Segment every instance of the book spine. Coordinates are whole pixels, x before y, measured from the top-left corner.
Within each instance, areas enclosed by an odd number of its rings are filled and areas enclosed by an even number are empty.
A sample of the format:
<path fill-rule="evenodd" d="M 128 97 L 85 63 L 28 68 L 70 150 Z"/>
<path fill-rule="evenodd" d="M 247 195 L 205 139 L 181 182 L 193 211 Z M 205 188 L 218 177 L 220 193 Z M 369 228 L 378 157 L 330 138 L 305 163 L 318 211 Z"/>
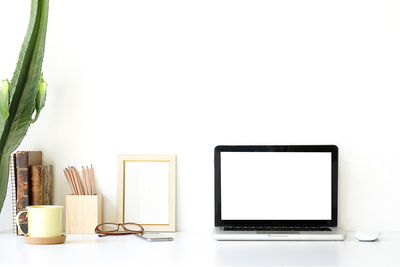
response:
<path fill-rule="evenodd" d="M 28 161 L 28 152 L 24 151 L 22 152 L 17 152 L 16 156 L 17 184 L 17 212 L 18 212 L 26 208 L 29 204 L 29 181 L 28 176 L 29 178 Z M 19 218 L 19 223 L 23 232 L 28 232 L 27 217 L 25 212 Z M 18 232 L 18 235 L 23 235 L 23 234 Z"/>
<path fill-rule="evenodd" d="M 17 210 L 17 194 L 16 190 L 17 186 L 16 185 L 15 166 L 15 155 L 13 152 L 10 156 L 9 173 L 9 177 L 11 185 L 12 208 L 12 215 L 13 233 L 16 234 L 17 234 L 16 216 Z"/>
<path fill-rule="evenodd" d="M 30 175 L 31 195 L 31 205 L 42 205 L 42 166 L 38 165 L 34 165 L 36 166 L 31 166 L 30 170 L 31 176 Z"/>
<path fill-rule="evenodd" d="M 52 205 L 53 203 L 53 165 L 49 165 L 47 166 L 43 166 L 42 173 L 42 204 L 45 205 Z"/>

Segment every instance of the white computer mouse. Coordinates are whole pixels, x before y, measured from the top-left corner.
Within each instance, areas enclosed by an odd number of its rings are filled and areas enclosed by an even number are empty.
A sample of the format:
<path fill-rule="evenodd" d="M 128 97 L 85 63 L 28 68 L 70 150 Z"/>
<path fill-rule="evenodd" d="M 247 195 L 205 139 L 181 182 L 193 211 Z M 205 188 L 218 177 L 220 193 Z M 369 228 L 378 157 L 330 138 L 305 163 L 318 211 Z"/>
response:
<path fill-rule="evenodd" d="M 356 239 L 363 242 L 371 242 L 376 241 L 379 237 L 381 233 L 379 232 L 364 232 L 358 231 L 360 232 L 356 232 L 355 235 Z"/>

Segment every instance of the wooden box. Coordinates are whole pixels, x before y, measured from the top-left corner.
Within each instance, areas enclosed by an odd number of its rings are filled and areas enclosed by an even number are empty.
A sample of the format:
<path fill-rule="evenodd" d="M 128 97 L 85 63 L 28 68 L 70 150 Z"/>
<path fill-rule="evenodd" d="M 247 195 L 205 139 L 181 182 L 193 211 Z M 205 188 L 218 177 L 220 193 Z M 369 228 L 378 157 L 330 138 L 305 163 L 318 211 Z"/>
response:
<path fill-rule="evenodd" d="M 95 227 L 103 222 L 103 201 L 101 193 L 96 195 L 66 195 L 66 233 L 71 234 L 84 234 L 95 233 Z"/>

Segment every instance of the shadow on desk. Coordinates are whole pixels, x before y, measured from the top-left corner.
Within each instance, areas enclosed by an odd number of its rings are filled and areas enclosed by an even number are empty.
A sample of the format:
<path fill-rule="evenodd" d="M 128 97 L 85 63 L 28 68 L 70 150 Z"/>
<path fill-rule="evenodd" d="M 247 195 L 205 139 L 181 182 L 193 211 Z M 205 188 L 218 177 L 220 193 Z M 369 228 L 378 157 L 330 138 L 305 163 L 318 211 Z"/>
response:
<path fill-rule="evenodd" d="M 94 241 L 93 240 L 79 239 L 75 239 L 71 240 L 71 239 L 72 238 L 68 239 L 68 235 L 65 242 L 65 244 L 69 245 L 84 244 L 94 243 Z"/>
<path fill-rule="evenodd" d="M 399 235 L 393 237 L 384 235 L 378 242 L 360 242 L 351 237 L 344 241 L 274 241 L 228 241 L 216 242 L 215 247 L 215 261 L 217 265 L 228 266 L 328 266 L 400 266 L 400 265 L 393 265 L 394 262 L 398 263 Z"/>
<path fill-rule="evenodd" d="M 241 242 L 229 241 L 227 242 L 219 242 L 216 246 L 216 263 L 219 265 L 233 266 L 238 265 L 244 266 L 250 259 L 252 265 L 272 265 L 276 266 L 299 265 L 314 265 L 318 266 L 335 265 L 338 263 L 341 246 L 343 246 L 343 242 L 332 241 L 326 242 L 313 241 L 315 242 L 289 241 L 284 242 L 276 241 L 259 241 Z"/>

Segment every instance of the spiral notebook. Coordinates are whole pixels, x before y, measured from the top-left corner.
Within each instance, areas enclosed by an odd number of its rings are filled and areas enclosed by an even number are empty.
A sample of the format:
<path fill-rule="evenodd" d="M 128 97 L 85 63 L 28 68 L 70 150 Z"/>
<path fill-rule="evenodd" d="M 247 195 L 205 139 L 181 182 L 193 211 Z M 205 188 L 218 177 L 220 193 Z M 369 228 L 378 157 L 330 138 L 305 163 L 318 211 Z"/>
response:
<path fill-rule="evenodd" d="M 16 156 L 13 152 L 10 156 L 9 171 L 9 180 L 11 184 L 11 189 L 12 207 L 13 233 L 16 234 L 17 234 L 16 216 L 17 210 L 17 200 L 16 185 L 15 166 L 15 162 Z"/>

